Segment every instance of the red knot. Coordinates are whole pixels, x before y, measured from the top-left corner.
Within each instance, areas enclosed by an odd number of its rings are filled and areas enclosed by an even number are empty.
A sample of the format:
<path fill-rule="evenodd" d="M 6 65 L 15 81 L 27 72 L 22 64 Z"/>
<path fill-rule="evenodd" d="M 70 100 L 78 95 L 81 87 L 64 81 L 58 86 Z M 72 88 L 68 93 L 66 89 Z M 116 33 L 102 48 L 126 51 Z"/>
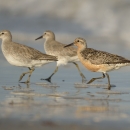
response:
<path fill-rule="evenodd" d="M 64 48 L 64 47 L 66 44 L 61 43 L 55 40 L 55 34 L 51 31 L 45 31 L 43 35 L 37 38 L 36 40 L 43 38 L 45 38 L 44 48 L 46 53 L 52 55 L 56 56 L 58 57 L 57 66 L 55 70 L 51 75 L 51 76 L 44 80 L 46 80 L 51 81 L 51 77 L 58 71 L 58 67 L 61 65 L 66 65 L 68 63 L 73 63 L 77 68 L 79 72 L 81 77 L 82 77 L 82 82 L 85 82 L 86 80 L 85 76 L 83 74 L 80 70 L 78 64 L 75 62 L 79 61 L 79 59 L 77 55 L 77 49 L 73 47 Z"/>
<path fill-rule="evenodd" d="M 78 48 L 77 53 L 81 63 L 89 70 L 93 72 L 102 72 L 103 76 L 102 77 L 92 78 L 88 83 L 88 84 L 92 82 L 97 79 L 101 79 L 105 78 L 105 74 L 107 76 L 108 82 L 108 87 L 109 91 L 111 89 L 110 80 L 109 76 L 107 72 L 112 71 L 116 69 L 120 69 L 119 68 L 127 65 L 130 64 L 130 60 L 127 59 L 123 57 L 106 52 L 97 50 L 90 48 L 87 47 L 87 44 L 85 39 L 81 38 L 76 38 L 74 42 L 63 47 L 68 47 L 72 45 L 76 45 Z"/>
<path fill-rule="evenodd" d="M 7 61 L 12 65 L 17 66 L 26 67 L 30 70 L 29 71 L 24 73 L 20 76 L 19 81 L 21 81 L 25 74 L 29 73 L 29 75 L 27 81 L 23 83 L 28 83 L 30 82 L 30 78 L 32 73 L 35 69 L 35 67 L 39 67 L 50 62 L 57 61 L 57 57 L 49 55 L 44 54 L 37 50 L 33 48 L 29 47 L 25 45 L 20 44 L 12 41 L 12 37 L 11 32 L 7 30 L 4 30 L 0 32 L 0 37 L 2 40 L 2 47 L 1 45 L 2 51 Z"/>

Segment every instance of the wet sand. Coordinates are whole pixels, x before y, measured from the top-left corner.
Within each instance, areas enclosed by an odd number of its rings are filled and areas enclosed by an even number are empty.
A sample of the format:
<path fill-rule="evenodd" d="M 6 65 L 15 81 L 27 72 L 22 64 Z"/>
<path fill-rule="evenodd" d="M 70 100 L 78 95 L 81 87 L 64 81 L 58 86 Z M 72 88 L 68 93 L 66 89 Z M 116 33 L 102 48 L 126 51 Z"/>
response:
<path fill-rule="evenodd" d="M 109 91 L 106 89 L 107 85 L 106 86 L 107 81 L 106 79 L 97 81 L 90 85 L 84 84 L 81 83 L 81 79 L 75 67 L 74 69 L 70 64 L 70 67 L 60 68 L 58 73 L 54 76 L 52 80 L 52 84 L 45 81 L 41 81 L 40 78 L 44 78 L 52 72 L 55 64 L 50 65 L 37 69 L 34 72 L 31 78 L 31 83 L 28 85 L 21 83 L 17 82 L 19 77 L 22 72 L 26 71 L 26 69 L 21 69 L 18 67 L 14 67 L 9 65 L 5 66 L 1 66 L 1 70 L 5 70 L 3 74 L 0 74 L 0 128 L 5 130 L 10 128 L 11 130 L 16 129 L 33 129 L 31 130 L 40 129 L 60 129 L 73 129 L 77 130 L 92 129 L 92 130 L 115 129 L 121 130 L 122 129 L 126 129 L 126 130 L 130 128 L 130 110 L 129 112 L 130 104 L 130 90 L 129 71 L 129 67 L 124 68 L 120 70 L 109 73 L 110 75 L 112 85 L 112 89 Z M 83 72 L 88 80 L 93 77 L 100 76 L 100 73 L 91 73 L 86 70 L 81 66 Z M 27 77 L 22 79 L 24 81 Z"/>

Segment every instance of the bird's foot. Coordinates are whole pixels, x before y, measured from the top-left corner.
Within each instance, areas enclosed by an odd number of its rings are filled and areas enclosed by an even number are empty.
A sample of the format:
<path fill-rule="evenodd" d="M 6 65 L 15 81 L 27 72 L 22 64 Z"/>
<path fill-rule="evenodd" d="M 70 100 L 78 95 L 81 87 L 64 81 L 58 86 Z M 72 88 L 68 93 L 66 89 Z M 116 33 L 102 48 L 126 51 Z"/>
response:
<path fill-rule="evenodd" d="M 27 80 L 28 81 L 23 82 L 19 82 L 22 83 L 29 84 L 31 82 Z"/>
<path fill-rule="evenodd" d="M 111 90 L 112 85 L 111 87 L 111 85 L 107 85 L 109 86 L 104 88 L 104 89 Z"/>
<path fill-rule="evenodd" d="M 85 76 L 81 73 L 80 72 L 80 76 L 82 77 L 82 83 L 86 83 L 87 80 Z"/>
<path fill-rule="evenodd" d="M 19 79 L 20 82 L 22 79 L 25 75 L 26 74 L 22 74 Z"/>
<path fill-rule="evenodd" d="M 95 79 L 93 78 L 86 84 L 88 84 L 92 83 Z"/>
<path fill-rule="evenodd" d="M 41 77 L 41 80 L 45 80 L 51 83 L 51 77 L 47 77 L 49 78 L 43 79 Z"/>
<path fill-rule="evenodd" d="M 108 85 L 108 90 L 111 90 L 111 85 Z"/>

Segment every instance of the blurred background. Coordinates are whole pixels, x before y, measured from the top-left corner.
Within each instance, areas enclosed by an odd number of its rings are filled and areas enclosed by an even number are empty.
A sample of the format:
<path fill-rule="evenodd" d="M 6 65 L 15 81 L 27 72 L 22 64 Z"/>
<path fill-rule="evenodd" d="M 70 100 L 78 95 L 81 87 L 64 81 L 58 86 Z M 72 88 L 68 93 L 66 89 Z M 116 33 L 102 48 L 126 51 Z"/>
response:
<path fill-rule="evenodd" d="M 11 30 L 13 37 L 14 42 L 20 42 L 23 44 L 31 44 L 29 45 L 43 51 L 43 40 L 35 41 L 35 39 L 42 34 L 46 30 L 51 30 L 55 33 L 57 41 L 68 44 L 72 42 L 76 37 L 82 37 L 86 39 L 89 47 L 93 47 L 93 48 L 111 52 L 112 53 L 117 53 L 130 59 L 130 46 L 130 25 L 129 27 L 130 19 L 130 0 L 73 0 L 69 1 L 69 0 L 24 0 L 20 1 L 14 0 L 7 1 L 0 1 L 0 30 L 4 29 Z M 0 58 L 4 58 L 1 54 Z"/>

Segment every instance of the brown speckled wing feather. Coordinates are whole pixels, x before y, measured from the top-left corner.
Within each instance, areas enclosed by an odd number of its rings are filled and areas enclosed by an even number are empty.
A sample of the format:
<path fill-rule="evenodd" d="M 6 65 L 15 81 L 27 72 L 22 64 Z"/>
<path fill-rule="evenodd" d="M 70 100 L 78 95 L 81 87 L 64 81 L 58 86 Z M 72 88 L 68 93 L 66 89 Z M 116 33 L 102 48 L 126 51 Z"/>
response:
<path fill-rule="evenodd" d="M 95 50 L 91 48 L 86 48 L 86 49 L 80 52 L 80 53 L 84 59 L 89 60 L 91 63 L 96 64 L 110 64 L 125 63 L 130 63 L 130 60 L 126 59 L 123 57 L 116 55 L 112 54 L 102 51 Z"/>

